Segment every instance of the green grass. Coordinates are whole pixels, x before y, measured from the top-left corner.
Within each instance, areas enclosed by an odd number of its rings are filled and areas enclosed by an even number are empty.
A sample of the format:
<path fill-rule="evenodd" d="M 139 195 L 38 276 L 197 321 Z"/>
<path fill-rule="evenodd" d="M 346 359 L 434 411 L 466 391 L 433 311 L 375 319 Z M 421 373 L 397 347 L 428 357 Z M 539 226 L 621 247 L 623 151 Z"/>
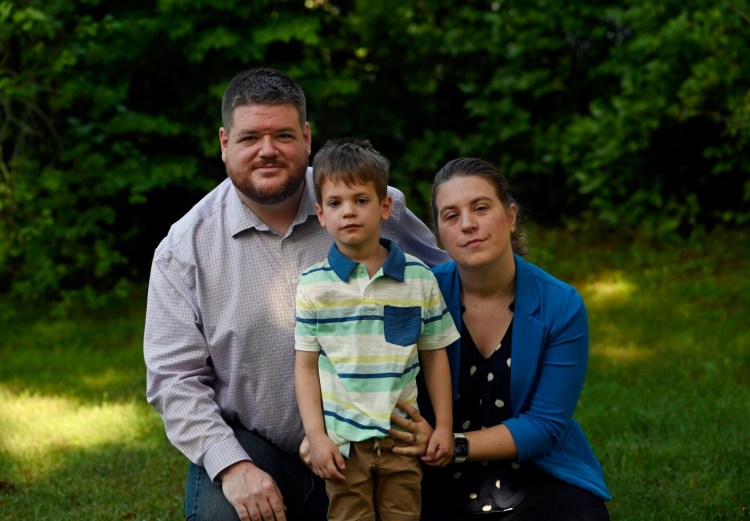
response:
<path fill-rule="evenodd" d="M 1 325 L 0 358 L 0 515 L 1 520 L 108 520 L 119 521 L 184 519 L 181 509 L 186 460 L 167 442 L 160 419 L 144 400 L 145 370 L 141 353 L 144 307 L 142 297 L 134 299 L 131 306 L 87 316 L 64 319 L 34 318 L 30 309 L 20 313 L 26 316 Z"/>
<path fill-rule="evenodd" d="M 750 238 L 745 231 L 708 236 L 698 247 L 640 243 L 572 241 L 572 235 L 539 233 L 532 241 L 532 260 L 579 288 L 590 312 L 591 354 L 587 380 L 576 414 L 601 460 L 614 498 L 609 507 L 614 520 L 731 520 L 750 519 L 750 337 Z"/>
<path fill-rule="evenodd" d="M 719 233 L 706 238 L 699 247 L 591 239 L 581 233 L 532 230 L 530 260 L 577 286 L 586 300 L 591 324 L 591 354 L 588 378 L 576 413 L 603 465 L 614 499 L 609 508 L 614 520 L 750 520 L 750 323 L 750 236 L 747 232 Z M 0 520 L 180 520 L 186 462 L 166 440 L 160 420 L 144 400 L 145 375 L 141 352 L 144 300 L 140 295 L 126 307 L 65 319 L 36 318 L 29 309 L 20 312 L 19 317 L 0 326 Z"/>

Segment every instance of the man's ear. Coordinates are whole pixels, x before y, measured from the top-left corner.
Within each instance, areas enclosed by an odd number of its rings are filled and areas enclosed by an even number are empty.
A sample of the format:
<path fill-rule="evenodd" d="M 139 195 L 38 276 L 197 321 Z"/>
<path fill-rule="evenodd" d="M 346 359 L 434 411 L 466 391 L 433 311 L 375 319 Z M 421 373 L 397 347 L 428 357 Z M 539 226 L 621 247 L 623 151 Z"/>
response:
<path fill-rule="evenodd" d="M 381 220 L 387 220 L 390 218 L 393 208 L 393 204 L 392 197 L 388 195 L 380 202 L 381 206 Z"/>
<path fill-rule="evenodd" d="M 226 163 L 227 160 L 226 153 L 229 137 L 229 133 L 222 126 L 219 130 L 220 145 L 221 151 L 221 157 L 223 162 Z"/>
<path fill-rule="evenodd" d="M 322 209 L 320 205 L 316 203 L 316 211 L 319 222 L 321 226 L 321 227 L 325 227 L 325 220 Z"/>

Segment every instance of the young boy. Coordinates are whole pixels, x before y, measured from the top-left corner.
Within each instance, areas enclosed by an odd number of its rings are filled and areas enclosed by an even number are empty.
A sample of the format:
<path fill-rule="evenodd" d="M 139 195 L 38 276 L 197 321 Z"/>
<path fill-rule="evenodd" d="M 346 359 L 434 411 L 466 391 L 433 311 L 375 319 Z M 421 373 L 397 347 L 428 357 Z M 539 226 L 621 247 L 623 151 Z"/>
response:
<path fill-rule="evenodd" d="M 393 242 L 380 238 L 380 221 L 389 219 L 393 204 L 387 192 L 389 162 L 366 141 L 345 140 L 326 143 L 314 157 L 313 166 L 318 219 L 335 240 L 326 259 L 301 273 L 296 299 L 295 364 L 296 394 L 310 450 L 313 472 L 325 479 L 329 502 L 328 521 L 419 519 L 421 507 L 420 492 L 421 470 L 419 458 L 395 455 L 390 449 L 403 443 L 388 436 L 391 415 L 398 399 L 416 407 L 417 389 L 415 378 L 421 366 L 436 415 L 436 427 L 428 443 L 427 454 L 445 464 L 453 455 L 451 378 L 445 348 L 459 336 L 430 269 L 416 258 L 405 253 Z"/>

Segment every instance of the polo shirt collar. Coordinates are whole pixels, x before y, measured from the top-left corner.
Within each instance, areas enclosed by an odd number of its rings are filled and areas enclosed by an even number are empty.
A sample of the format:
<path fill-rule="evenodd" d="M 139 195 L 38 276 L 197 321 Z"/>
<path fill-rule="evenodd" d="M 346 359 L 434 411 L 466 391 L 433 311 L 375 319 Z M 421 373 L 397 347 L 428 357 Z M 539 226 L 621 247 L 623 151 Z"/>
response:
<path fill-rule="evenodd" d="M 406 260 L 404 252 L 399 247 L 396 243 L 388 239 L 381 238 L 379 243 L 389 250 L 388 256 L 382 267 L 384 275 L 388 276 L 400 282 L 404 282 Z M 329 250 L 327 260 L 332 269 L 342 281 L 347 282 L 358 263 L 349 258 L 340 252 L 335 242 L 334 242 Z"/>

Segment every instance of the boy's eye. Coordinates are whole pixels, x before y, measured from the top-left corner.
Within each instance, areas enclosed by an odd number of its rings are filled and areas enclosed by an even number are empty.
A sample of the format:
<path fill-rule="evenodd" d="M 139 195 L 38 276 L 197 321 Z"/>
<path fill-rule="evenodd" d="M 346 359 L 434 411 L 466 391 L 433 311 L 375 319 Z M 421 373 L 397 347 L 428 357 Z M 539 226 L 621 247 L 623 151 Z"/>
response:
<path fill-rule="evenodd" d="M 369 201 L 369 199 L 365 198 L 358 198 L 357 201 L 358 204 L 367 204 Z"/>
<path fill-rule="evenodd" d="M 339 201 L 332 200 L 327 202 L 327 206 L 332 207 L 336 207 L 339 205 Z"/>
<path fill-rule="evenodd" d="M 443 219 L 447 221 L 452 220 L 456 218 L 457 214 L 453 212 L 448 213 L 444 214 Z"/>

